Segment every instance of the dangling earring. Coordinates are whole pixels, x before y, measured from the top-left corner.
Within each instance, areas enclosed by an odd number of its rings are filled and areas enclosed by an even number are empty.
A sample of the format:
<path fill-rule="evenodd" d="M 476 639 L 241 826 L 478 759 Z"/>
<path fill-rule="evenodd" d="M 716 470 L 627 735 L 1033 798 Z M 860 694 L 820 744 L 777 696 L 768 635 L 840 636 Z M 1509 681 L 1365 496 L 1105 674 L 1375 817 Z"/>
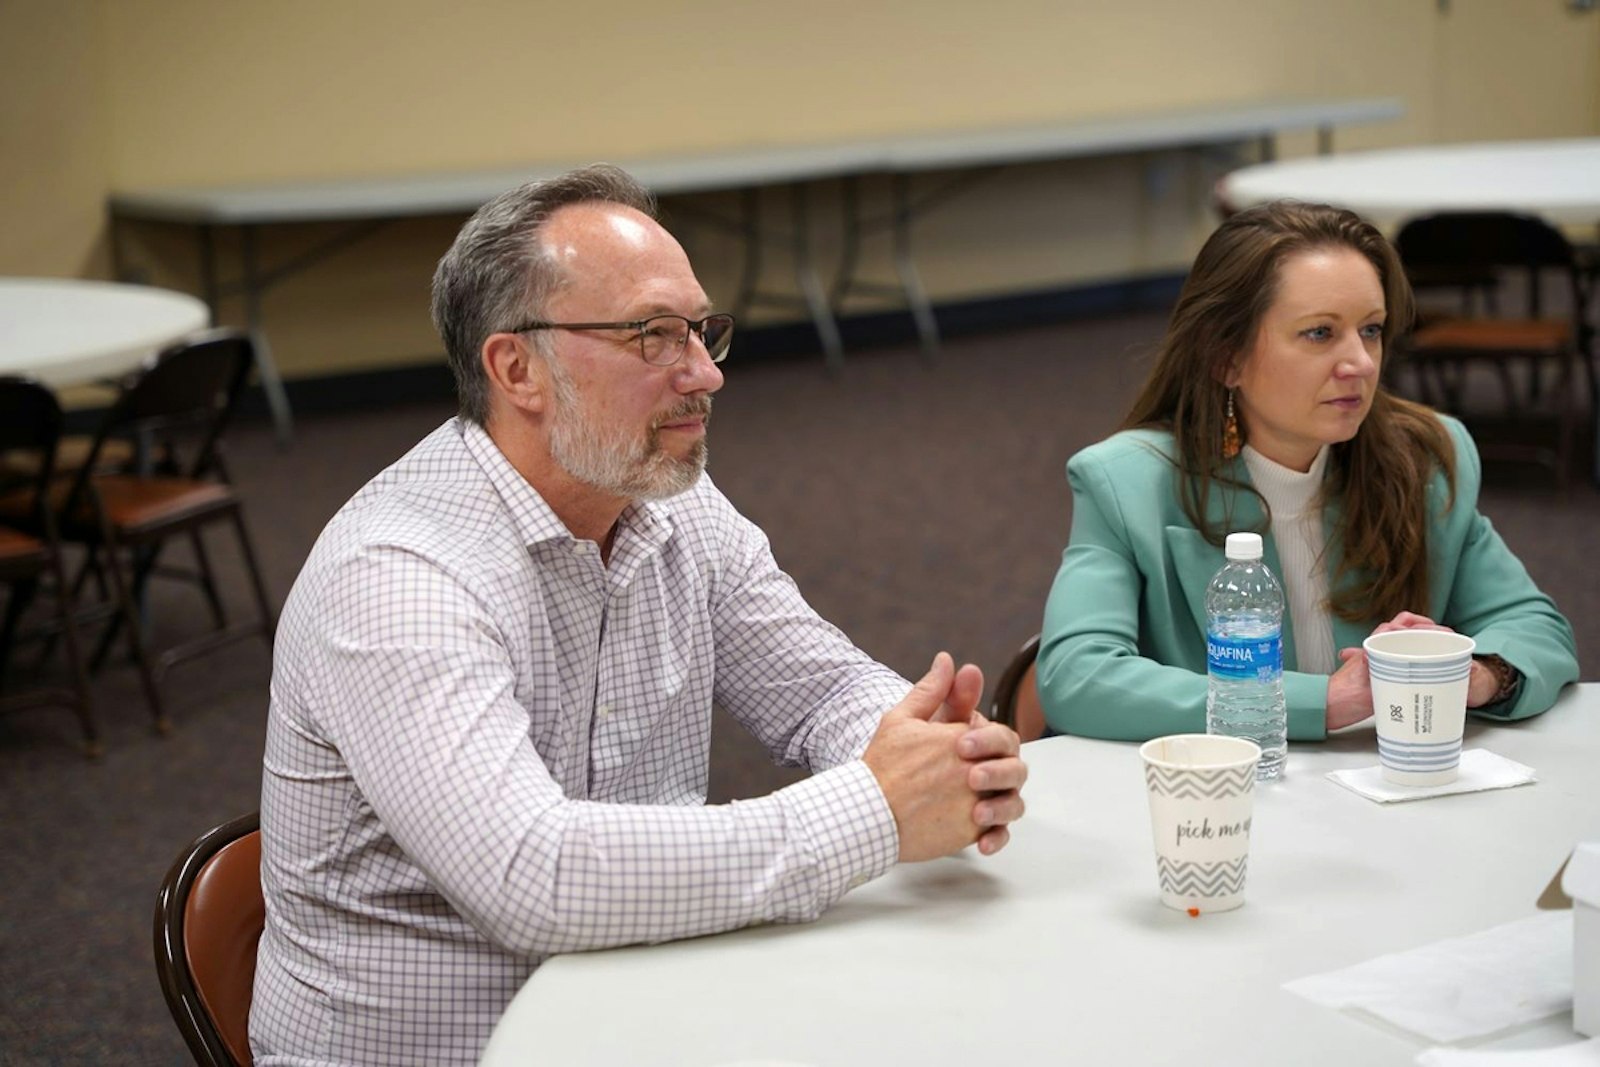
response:
<path fill-rule="evenodd" d="M 1234 398 L 1233 389 L 1228 389 L 1227 396 L 1221 451 L 1223 459 L 1233 459 L 1240 453 L 1242 445 L 1239 429 L 1234 407 Z"/>

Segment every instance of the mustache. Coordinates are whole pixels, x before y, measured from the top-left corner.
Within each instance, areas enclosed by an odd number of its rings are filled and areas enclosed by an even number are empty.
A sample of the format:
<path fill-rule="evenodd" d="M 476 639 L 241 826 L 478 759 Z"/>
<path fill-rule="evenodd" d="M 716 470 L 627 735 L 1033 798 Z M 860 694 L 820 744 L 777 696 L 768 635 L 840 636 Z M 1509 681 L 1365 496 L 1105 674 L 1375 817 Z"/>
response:
<path fill-rule="evenodd" d="M 700 418 L 709 422 L 712 408 L 712 398 L 709 394 L 696 397 L 690 397 L 655 418 L 652 423 L 652 430 L 658 430 L 666 424 L 689 418 Z"/>

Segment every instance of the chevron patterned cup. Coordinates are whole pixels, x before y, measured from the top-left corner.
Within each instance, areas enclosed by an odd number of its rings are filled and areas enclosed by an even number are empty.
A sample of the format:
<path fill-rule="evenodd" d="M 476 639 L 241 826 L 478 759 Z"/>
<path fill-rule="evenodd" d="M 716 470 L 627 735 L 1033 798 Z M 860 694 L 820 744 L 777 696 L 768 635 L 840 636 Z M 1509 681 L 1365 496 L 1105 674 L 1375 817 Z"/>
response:
<path fill-rule="evenodd" d="M 1243 904 L 1259 746 L 1248 739 L 1193 733 L 1156 738 L 1140 746 L 1151 812 L 1161 903 L 1193 914 L 1230 910 Z"/>
<path fill-rule="evenodd" d="M 1467 636 L 1443 630 L 1409 629 L 1376 634 L 1363 641 L 1370 677 L 1381 769 L 1384 780 L 1400 785 L 1421 786 L 1449 783 L 1457 777 L 1464 730 L 1466 701 L 1475 641 Z"/>

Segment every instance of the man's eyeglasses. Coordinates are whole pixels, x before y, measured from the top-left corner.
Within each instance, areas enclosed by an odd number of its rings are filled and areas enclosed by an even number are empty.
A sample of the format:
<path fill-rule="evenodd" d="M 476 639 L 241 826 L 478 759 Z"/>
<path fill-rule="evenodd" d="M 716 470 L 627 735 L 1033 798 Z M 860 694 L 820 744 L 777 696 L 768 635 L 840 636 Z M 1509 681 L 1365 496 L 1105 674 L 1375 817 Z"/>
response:
<path fill-rule="evenodd" d="M 731 314 L 719 313 L 695 321 L 676 315 L 661 315 L 629 322 L 585 322 L 567 323 L 531 321 L 507 332 L 516 333 L 553 329 L 570 330 L 619 330 L 636 331 L 642 357 L 646 363 L 656 366 L 670 366 L 682 359 L 691 332 L 698 334 L 713 363 L 721 363 L 728 354 L 735 321 Z"/>

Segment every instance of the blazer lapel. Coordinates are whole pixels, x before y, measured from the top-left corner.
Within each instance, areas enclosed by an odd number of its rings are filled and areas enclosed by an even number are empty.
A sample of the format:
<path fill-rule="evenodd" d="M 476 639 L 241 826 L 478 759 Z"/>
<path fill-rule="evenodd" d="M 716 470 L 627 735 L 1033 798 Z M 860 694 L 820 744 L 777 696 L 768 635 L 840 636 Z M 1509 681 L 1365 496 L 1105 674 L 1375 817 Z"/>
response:
<path fill-rule="evenodd" d="M 1225 550 L 1208 542 L 1199 530 L 1186 526 L 1167 526 L 1164 532 L 1165 544 L 1197 628 L 1203 635 L 1207 630 L 1205 595 L 1210 579 L 1225 561 Z M 1282 570 L 1275 543 L 1265 525 L 1265 515 L 1258 497 L 1251 491 L 1215 485 L 1207 506 L 1207 518 L 1213 526 L 1226 532 L 1263 531 L 1264 561 L 1282 583 Z M 1293 626 L 1285 603 L 1282 626 L 1284 663 L 1294 663 Z M 1243 460 L 1235 460 L 1228 473 L 1247 486 L 1251 483 Z"/>
<path fill-rule="evenodd" d="M 1205 607 L 1205 594 L 1210 579 L 1221 566 L 1224 559 L 1223 550 L 1209 543 L 1198 529 L 1187 526 L 1167 526 L 1164 531 L 1165 548 L 1199 634 L 1207 633 L 1207 617 Z"/>

